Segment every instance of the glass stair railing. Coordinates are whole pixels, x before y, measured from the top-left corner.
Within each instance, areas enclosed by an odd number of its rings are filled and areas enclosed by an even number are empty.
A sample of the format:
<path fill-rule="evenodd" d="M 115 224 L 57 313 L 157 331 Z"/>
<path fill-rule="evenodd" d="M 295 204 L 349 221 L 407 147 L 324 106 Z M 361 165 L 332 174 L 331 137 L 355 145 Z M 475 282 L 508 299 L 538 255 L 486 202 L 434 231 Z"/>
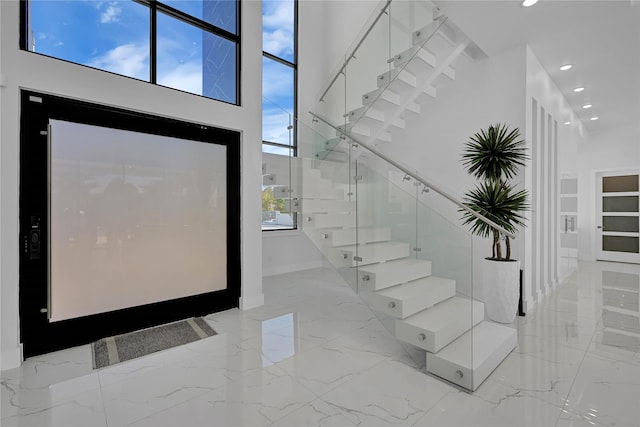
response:
<path fill-rule="evenodd" d="M 290 161 L 289 186 L 279 194 L 287 194 L 298 225 L 348 283 L 370 307 L 391 333 L 401 342 L 424 351 L 427 372 L 470 391 L 474 391 L 517 345 L 517 334 L 514 325 L 496 324 L 486 319 L 483 293 L 474 282 L 474 248 L 472 236 L 461 227 L 459 209 L 465 208 L 456 197 L 384 154 L 382 149 L 401 137 L 407 121 L 418 119 L 426 102 L 433 102 L 439 84 L 452 82 L 457 61 L 473 60 L 479 50 L 427 1 L 386 1 L 372 16 L 362 38 L 348 51 L 308 122 L 296 121 L 298 157 Z"/>

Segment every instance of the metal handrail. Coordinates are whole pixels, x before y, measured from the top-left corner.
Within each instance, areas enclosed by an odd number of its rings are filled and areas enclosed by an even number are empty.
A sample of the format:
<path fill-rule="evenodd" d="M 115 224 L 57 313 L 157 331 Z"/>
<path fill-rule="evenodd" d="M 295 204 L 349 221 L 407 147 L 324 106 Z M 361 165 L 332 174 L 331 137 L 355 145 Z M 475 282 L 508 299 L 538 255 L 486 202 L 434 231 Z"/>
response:
<path fill-rule="evenodd" d="M 384 6 L 376 17 L 373 22 L 362 37 L 352 52 L 345 61 L 341 68 L 336 74 L 329 84 L 327 88 L 320 97 L 319 101 L 323 102 L 326 95 L 339 77 L 343 73 L 351 59 L 354 59 L 356 51 L 360 48 L 364 41 L 373 29 L 383 14 L 385 14 L 392 0 L 387 0 Z"/>
<path fill-rule="evenodd" d="M 319 115 L 309 111 L 312 116 L 326 124 L 341 134 L 350 139 L 367 150 L 395 167 L 420 183 L 436 192 L 473 216 L 496 229 L 509 238 L 515 239 L 515 235 L 494 222 L 463 204 L 460 200 L 434 185 L 425 180 L 398 163 L 371 147 L 337 127 Z"/>

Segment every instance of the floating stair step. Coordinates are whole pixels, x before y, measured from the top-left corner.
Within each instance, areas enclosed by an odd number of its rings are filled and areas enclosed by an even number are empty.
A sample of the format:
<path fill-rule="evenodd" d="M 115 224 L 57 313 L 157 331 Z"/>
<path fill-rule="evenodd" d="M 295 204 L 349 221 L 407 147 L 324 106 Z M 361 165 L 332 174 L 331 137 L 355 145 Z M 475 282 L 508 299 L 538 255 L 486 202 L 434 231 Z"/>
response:
<path fill-rule="evenodd" d="M 303 186 L 299 190 L 293 192 L 294 197 L 306 199 L 327 199 L 331 200 L 340 199 L 344 199 L 344 190 L 340 189 L 331 188 L 331 187 L 326 188 L 318 186 Z"/>
<path fill-rule="evenodd" d="M 362 121 L 363 124 L 373 126 L 381 124 L 385 122 L 385 112 L 370 106 L 364 106 L 346 113 L 350 122 L 358 122 Z M 399 129 L 404 129 L 406 124 L 404 120 L 400 118 L 394 120 L 391 125 Z"/>
<path fill-rule="evenodd" d="M 386 88 L 399 95 L 406 94 L 413 92 L 420 83 L 416 76 L 407 70 L 397 69 L 393 69 L 380 75 L 377 78 L 378 87 L 382 89 Z M 432 98 L 436 98 L 436 89 L 431 85 L 427 85 L 422 91 L 423 94 Z M 454 77 L 455 79 L 455 74 L 451 68 Z"/>
<path fill-rule="evenodd" d="M 483 321 L 450 344 L 436 354 L 426 353 L 426 371 L 469 390 L 475 391 L 482 383 L 509 354 L 517 346 L 517 333 L 515 329 L 489 322 Z"/>
<path fill-rule="evenodd" d="M 367 244 L 346 246 L 333 249 L 334 255 L 334 259 L 342 260 L 338 265 L 345 266 L 355 267 L 359 265 L 364 265 L 383 262 L 396 259 L 408 257 L 410 252 L 409 244 L 402 242 L 380 242 Z M 354 259 L 357 255 L 362 261 Z"/>
<path fill-rule="evenodd" d="M 362 105 L 373 105 L 378 109 L 385 111 L 394 111 L 403 103 L 400 95 L 389 90 L 385 90 L 383 87 L 362 95 Z M 406 105 L 405 112 L 415 114 L 420 114 L 421 110 L 420 104 L 415 102 L 411 102 Z"/>
<path fill-rule="evenodd" d="M 357 123 L 349 123 L 345 125 L 341 125 L 336 127 L 341 131 L 353 136 L 358 139 L 367 139 L 373 135 L 372 127 L 359 122 Z M 392 137 L 389 132 L 384 132 L 376 138 L 384 142 L 392 142 Z M 336 131 L 339 136 L 341 132 Z"/>
<path fill-rule="evenodd" d="M 358 286 L 360 290 L 371 291 L 379 290 L 425 277 L 431 275 L 431 261 L 421 260 L 413 258 L 405 258 L 407 259 L 396 260 L 380 264 L 366 266 L 358 268 Z"/>
<path fill-rule="evenodd" d="M 311 225 L 316 229 L 349 227 L 352 228 L 356 226 L 356 214 L 352 212 L 353 213 L 326 213 L 312 214 L 305 216 L 304 220 L 305 224 Z M 371 220 L 367 219 L 362 216 L 358 218 L 358 224 L 366 224 L 371 225 Z"/>
<path fill-rule="evenodd" d="M 332 213 L 355 212 L 356 208 L 355 201 L 340 199 L 332 200 L 324 199 L 302 199 L 300 202 L 302 211 L 309 214 L 314 213 Z"/>
<path fill-rule="evenodd" d="M 380 228 L 351 228 L 336 230 L 328 230 L 325 232 L 321 233 L 320 238 L 326 241 L 326 244 L 332 247 L 355 245 L 356 243 L 363 244 L 378 242 L 382 242 L 391 240 L 391 229 L 388 227 L 384 227 Z"/>
<path fill-rule="evenodd" d="M 433 353 L 437 352 L 475 325 L 484 320 L 484 303 L 458 297 L 454 297 L 402 320 L 396 320 L 396 337 L 403 341 Z"/>
<path fill-rule="evenodd" d="M 413 74 L 417 74 L 421 72 L 426 72 L 436 66 L 436 56 L 418 44 L 402 52 L 394 57 L 394 66 L 397 68 L 403 68 Z"/>
<path fill-rule="evenodd" d="M 456 284 L 454 280 L 447 279 L 431 276 L 395 286 L 379 291 L 362 294 L 364 299 L 368 301 L 372 309 L 381 313 L 397 318 L 403 319 L 418 312 L 455 296 L 456 292 Z"/>
<path fill-rule="evenodd" d="M 318 150 L 314 155 L 314 157 L 319 160 L 326 160 L 340 162 L 342 163 L 348 161 L 348 153 L 338 150 L 334 149 L 330 149 L 326 150 Z"/>

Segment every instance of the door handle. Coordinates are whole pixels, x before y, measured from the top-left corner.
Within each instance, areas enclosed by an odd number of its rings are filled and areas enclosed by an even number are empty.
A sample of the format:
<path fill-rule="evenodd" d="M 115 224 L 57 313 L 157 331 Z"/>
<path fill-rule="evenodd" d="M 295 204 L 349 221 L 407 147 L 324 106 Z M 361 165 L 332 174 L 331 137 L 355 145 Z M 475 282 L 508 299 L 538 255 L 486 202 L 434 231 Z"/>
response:
<path fill-rule="evenodd" d="M 597 226 L 597 229 L 602 229 L 602 226 L 598 225 L 600 226 Z"/>

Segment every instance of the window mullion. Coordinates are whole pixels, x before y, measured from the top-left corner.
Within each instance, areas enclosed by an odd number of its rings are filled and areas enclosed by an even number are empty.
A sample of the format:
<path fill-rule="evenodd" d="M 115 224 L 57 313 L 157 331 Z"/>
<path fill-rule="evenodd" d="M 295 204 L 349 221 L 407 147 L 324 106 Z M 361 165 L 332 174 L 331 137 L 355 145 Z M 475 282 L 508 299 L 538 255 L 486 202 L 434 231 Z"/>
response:
<path fill-rule="evenodd" d="M 149 7 L 150 7 L 150 82 L 156 84 L 157 82 L 157 3 L 154 1 L 152 1 Z"/>

